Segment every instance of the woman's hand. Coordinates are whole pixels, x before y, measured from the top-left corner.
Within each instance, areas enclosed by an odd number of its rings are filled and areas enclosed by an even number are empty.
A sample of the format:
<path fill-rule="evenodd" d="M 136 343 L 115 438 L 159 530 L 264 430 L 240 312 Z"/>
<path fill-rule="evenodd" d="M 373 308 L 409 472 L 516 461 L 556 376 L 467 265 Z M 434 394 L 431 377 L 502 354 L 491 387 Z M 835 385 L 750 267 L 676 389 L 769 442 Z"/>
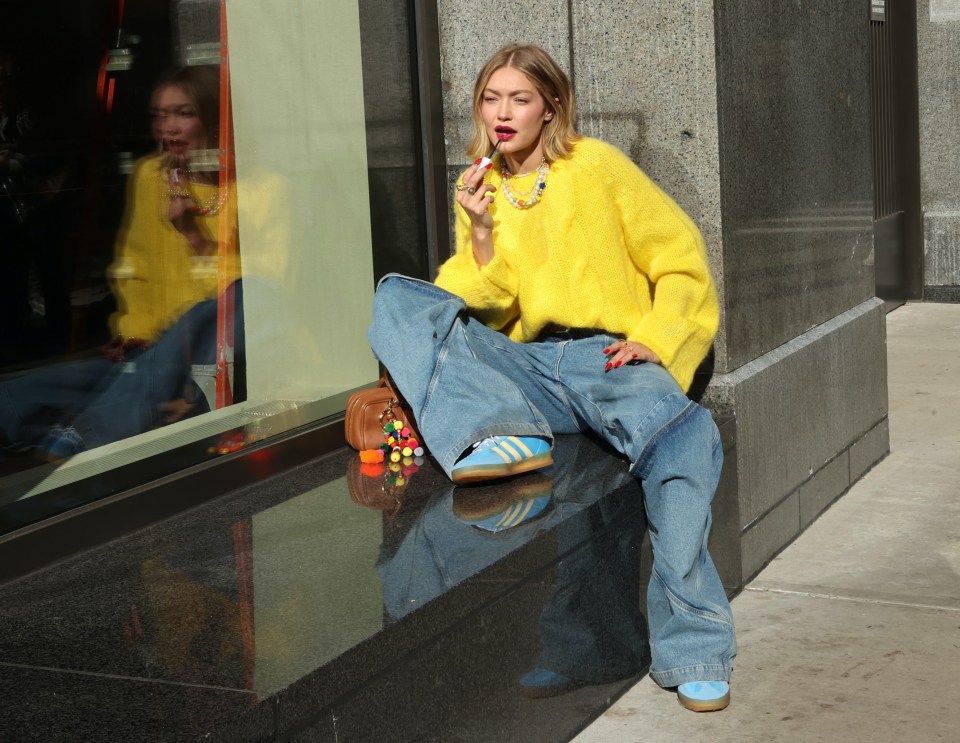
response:
<path fill-rule="evenodd" d="M 475 259 L 480 266 L 487 265 L 493 258 L 494 254 L 492 236 L 493 220 L 488 208 L 492 200 L 495 190 L 492 185 L 483 183 L 483 178 L 492 165 L 492 163 L 481 169 L 476 168 L 471 172 L 464 176 L 462 183 L 457 184 L 456 202 L 464 209 L 471 221 L 471 240 Z"/>
<path fill-rule="evenodd" d="M 171 195 L 168 207 L 168 217 L 173 226 L 186 240 L 195 255 L 211 255 L 217 251 L 217 243 L 207 238 L 201 229 L 196 216 L 196 210 L 191 199 L 185 196 Z"/>
<path fill-rule="evenodd" d="M 168 205 L 168 218 L 171 223 L 182 235 L 186 236 L 190 233 L 198 231 L 192 201 L 189 197 L 171 193 Z"/>
<path fill-rule="evenodd" d="M 608 371 L 626 364 L 635 364 L 643 362 L 648 362 L 662 365 L 661 359 L 648 347 L 640 342 L 621 340 L 614 343 L 603 350 L 607 360 L 604 371 Z"/>
<path fill-rule="evenodd" d="M 197 227 L 191 198 L 189 196 L 189 183 L 185 174 L 188 170 L 189 162 L 185 156 L 168 153 L 165 157 L 164 170 L 166 174 L 169 198 L 168 209 L 168 219 L 178 232 L 185 236 L 197 231 Z"/>
<path fill-rule="evenodd" d="M 188 186 L 180 181 L 187 162 L 185 158 L 171 157 L 166 170 L 168 182 L 169 201 L 168 206 L 168 219 L 175 229 L 186 239 L 195 255 L 208 255 L 216 252 L 217 244 L 206 238 L 197 219 L 197 211 L 193 200 L 189 195 Z"/>

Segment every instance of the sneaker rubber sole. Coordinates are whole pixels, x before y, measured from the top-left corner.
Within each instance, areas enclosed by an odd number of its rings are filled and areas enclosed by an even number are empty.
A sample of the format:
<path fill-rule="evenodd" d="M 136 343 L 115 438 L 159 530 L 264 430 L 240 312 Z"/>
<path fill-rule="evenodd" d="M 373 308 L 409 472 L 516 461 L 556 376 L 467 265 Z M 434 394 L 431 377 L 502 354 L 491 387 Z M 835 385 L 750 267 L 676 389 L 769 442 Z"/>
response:
<path fill-rule="evenodd" d="M 677 689 L 678 700 L 681 705 L 687 709 L 696 712 L 710 712 L 723 710 L 729 705 L 730 701 L 729 686 L 725 693 L 720 696 L 711 698 L 698 698 L 683 693 L 682 686 Z"/>

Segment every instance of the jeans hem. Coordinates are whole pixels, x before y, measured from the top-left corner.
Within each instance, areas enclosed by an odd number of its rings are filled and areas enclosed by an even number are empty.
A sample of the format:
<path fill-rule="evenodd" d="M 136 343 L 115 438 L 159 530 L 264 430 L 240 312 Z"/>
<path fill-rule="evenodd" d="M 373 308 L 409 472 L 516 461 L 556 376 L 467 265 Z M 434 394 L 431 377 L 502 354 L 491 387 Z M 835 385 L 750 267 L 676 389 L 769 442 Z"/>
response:
<path fill-rule="evenodd" d="M 651 678 L 660 686 L 664 688 L 675 687 L 687 682 L 724 681 L 729 681 L 732 673 L 732 666 L 724 664 L 705 664 L 681 667 L 663 671 L 650 671 Z"/>

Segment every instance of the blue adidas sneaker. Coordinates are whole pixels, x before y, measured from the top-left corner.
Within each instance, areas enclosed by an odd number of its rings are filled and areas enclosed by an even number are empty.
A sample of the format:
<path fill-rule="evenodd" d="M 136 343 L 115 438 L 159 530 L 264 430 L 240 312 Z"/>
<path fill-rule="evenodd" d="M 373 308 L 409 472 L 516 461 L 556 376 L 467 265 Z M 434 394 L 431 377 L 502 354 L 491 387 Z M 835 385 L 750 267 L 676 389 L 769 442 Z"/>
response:
<path fill-rule="evenodd" d="M 36 456 L 40 459 L 50 462 L 56 462 L 73 456 L 85 450 L 84 442 L 80 435 L 73 427 L 67 426 L 54 425 L 48 432 L 37 446 Z"/>
<path fill-rule="evenodd" d="M 677 688 L 678 698 L 681 705 L 690 710 L 697 712 L 719 711 L 727 707 L 730 702 L 730 689 L 727 681 L 706 681 L 704 682 L 690 682 L 682 684 Z"/>
<path fill-rule="evenodd" d="M 454 483 L 463 484 L 518 474 L 548 466 L 553 463 L 551 444 L 545 438 L 529 436 L 494 436 L 483 440 L 474 446 L 474 451 L 455 464 L 451 474 Z"/>

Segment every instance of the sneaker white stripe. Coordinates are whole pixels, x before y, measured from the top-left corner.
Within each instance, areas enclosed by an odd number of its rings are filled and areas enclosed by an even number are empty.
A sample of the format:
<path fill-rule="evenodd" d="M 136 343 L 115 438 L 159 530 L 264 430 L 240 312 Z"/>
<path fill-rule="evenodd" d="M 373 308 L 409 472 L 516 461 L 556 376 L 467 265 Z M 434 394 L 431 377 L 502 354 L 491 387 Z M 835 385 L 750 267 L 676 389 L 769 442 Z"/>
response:
<path fill-rule="evenodd" d="M 526 457 L 534 457 L 533 452 L 518 438 L 513 436 L 509 436 L 508 440 L 520 449 Z"/>
<path fill-rule="evenodd" d="M 501 450 L 500 445 L 492 447 L 491 451 L 495 452 L 499 456 L 503 459 L 506 464 L 512 464 L 514 460 L 510 458 L 507 453 Z"/>
<path fill-rule="evenodd" d="M 518 506 L 513 511 L 509 526 L 513 526 L 525 520 L 534 503 L 531 499 L 516 505 Z"/>
<path fill-rule="evenodd" d="M 509 439 L 499 442 L 497 449 L 502 448 L 502 450 L 508 453 L 512 458 L 511 462 L 519 461 L 524 457 L 521 453 L 511 446 Z"/>

